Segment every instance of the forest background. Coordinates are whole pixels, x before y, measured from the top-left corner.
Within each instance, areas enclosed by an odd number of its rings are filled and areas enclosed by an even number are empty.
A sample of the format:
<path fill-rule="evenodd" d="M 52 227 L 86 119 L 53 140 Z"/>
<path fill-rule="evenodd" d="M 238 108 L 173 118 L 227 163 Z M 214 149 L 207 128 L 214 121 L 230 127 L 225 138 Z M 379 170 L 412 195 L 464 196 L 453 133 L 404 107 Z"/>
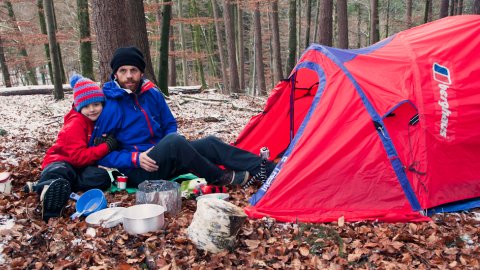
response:
<path fill-rule="evenodd" d="M 277 82 L 287 77 L 302 53 L 312 42 L 340 48 L 358 48 L 367 46 L 400 31 L 447 16 L 480 13 L 480 0 L 427 0 L 423 1 L 401 0 L 241 0 L 177 0 L 173 1 L 151 0 L 75 0 L 0 0 L 0 65 L 2 69 L 0 87 L 46 84 L 56 84 L 55 98 L 64 98 L 60 83 L 67 83 L 68 76 L 75 72 L 102 82 L 107 81 L 110 71 L 109 60 L 116 47 L 134 45 L 142 49 L 147 59 L 146 75 L 168 95 L 168 86 L 181 85 L 201 85 L 205 88 L 217 88 L 223 93 L 243 93 L 253 95 L 267 95 Z"/>
<path fill-rule="evenodd" d="M 196 200 L 183 200 L 181 214 L 174 218 L 167 218 L 164 231 L 134 236 L 126 234 L 120 225 L 112 229 L 89 228 L 85 221 L 70 221 L 68 216 L 75 212 L 74 202 L 69 203 L 62 218 L 53 219 L 47 224 L 41 220 L 37 194 L 25 194 L 21 189 L 26 182 L 38 179 L 42 157 L 54 141 L 62 125 L 62 118 L 71 106 L 72 94 L 62 88 L 71 73 L 76 72 L 104 83 L 110 74 L 109 61 L 114 50 L 119 46 L 135 45 L 144 51 L 148 64 L 146 75 L 168 95 L 167 85 L 201 85 L 205 88 L 218 89 L 193 95 L 171 95 L 167 101 L 178 121 L 180 132 L 190 140 L 213 134 L 230 143 L 253 115 L 260 112 L 270 89 L 280 80 L 287 77 L 304 49 L 313 42 L 340 48 L 361 48 L 403 30 L 444 17 L 463 14 L 480 14 L 480 0 L 405 0 L 282 0 L 278 1 L 184 0 L 167 1 L 155 0 L 0 0 L 0 147 L 0 172 L 10 171 L 13 181 L 13 192 L 9 194 L 0 193 L 0 268 L 11 269 L 319 269 L 480 269 L 480 209 L 467 212 L 434 215 L 431 222 L 414 223 L 344 222 L 340 221 L 324 224 L 278 223 L 271 219 L 248 219 L 240 230 L 236 249 L 215 254 L 197 249 L 185 234 L 196 209 Z M 4 96 L 6 90 L 37 85 L 46 87 L 55 83 L 54 95 Z M 229 189 L 230 202 L 243 208 L 254 189 L 238 189 Z M 122 202 L 125 206 L 135 204 L 135 196 L 124 193 L 106 193 L 109 202 Z"/>

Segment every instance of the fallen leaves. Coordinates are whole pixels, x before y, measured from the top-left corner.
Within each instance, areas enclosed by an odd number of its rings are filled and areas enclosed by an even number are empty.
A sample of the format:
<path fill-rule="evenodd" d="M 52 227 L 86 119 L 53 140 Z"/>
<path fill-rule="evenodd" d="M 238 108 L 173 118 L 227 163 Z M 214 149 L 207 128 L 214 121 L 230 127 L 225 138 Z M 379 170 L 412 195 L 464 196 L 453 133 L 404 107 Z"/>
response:
<path fill-rule="evenodd" d="M 77 269 L 232 269 L 253 269 L 257 268 L 276 269 L 480 269 L 480 223 L 478 210 L 468 213 L 435 215 L 432 222 L 397 224 L 366 222 L 347 223 L 341 217 L 336 223 L 322 224 L 303 224 L 279 223 L 272 219 L 247 220 L 238 236 L 238 245 L 230 251 L 214 254 L 198 250 L 186 236 L 185 230 L 191 222 L 196 206 L 196 200 L 182 200 L 182 211 L 175 217 L 167 217 L 165 230 L 153 233 L 133 236 L 126 234 L 121 225 L 111 228 L 91 228 L 83 221 L 69 221 L 68 216 L 74 212 L 74 203 L 70 202 L 62 218 L 53 218 L 47 225 L 42 221 L 38 209 L 38 196 L 34 194 L 25 194 L 19 190 L 26 181 L 36 180 L 40 173 L 40 165 L 44 154 L 55 138 L 60 125 L 46 125 L 51 119 L 51 113 L 41 113 L 45 105 L 31 104 L 18 97 L 0 97 L 0 101 L 9 98 L 9 102 L 0 102 L 0 106 L 10 103 L 19 103 L 22 110 L 36 110 L 36 113 L 25 112 L 30 116 L 33 129 L 25 132 L 11 131 L 0 138 L 0 170 L 12 172 L 14 195 L 0 194 L 0 261 L 14 269 Z M 191 101 L 181 108 L 171 106 L 179 120 L 181 132 L 191 139 L 213 134 L 221 137 L 226 141 L 232 141 L 250 118 L 251 114 L 227 107 L 221 102 L 195 104 Z M 234 188 L 229 190 L 231 202 L 243 207 L 254 189 L 244 190 Z M 67 95 L 66 100 L 59 103 L 48 101 L 44 95 L 36 100 L 52 107 L 51 111 L 59 115 L 67 111 L 72 97 Z M 108 202 L 121 202 L 122 206 L 135 205 L 135 196 L 124 193 L 106 194 Z M 234 101 L 236 108 L 245 105 L 260 110 L 265 101 L 246 97 Z M 17 127 L 26 122 L 13 117 L 13 111 L 2 118 L 8 127 Z M 220 119 L 223 121 L 206 123 L 205 119 Z M 181 98 L 173 96 L 173 100 Z"/>

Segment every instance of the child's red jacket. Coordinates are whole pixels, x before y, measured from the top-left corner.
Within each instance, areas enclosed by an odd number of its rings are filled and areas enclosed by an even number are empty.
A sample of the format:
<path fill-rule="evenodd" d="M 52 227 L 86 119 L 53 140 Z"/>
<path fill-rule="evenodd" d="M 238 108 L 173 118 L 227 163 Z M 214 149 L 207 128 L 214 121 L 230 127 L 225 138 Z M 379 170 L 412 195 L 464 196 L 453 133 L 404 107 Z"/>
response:
<path fill-rule="evenodd" d="M 42 163 L 42 169 L 43 169 L 52 162 L 60 161 L 64 161 L 72 165 L 73 167 L 80 168 L 95 164 L 100 159 L 106 155 L 109 151 L 107 144 L 103 143 L 97 146 L 88 147 L 88 143 L 90 139 L 94 126 L 94 122 L 72 108 L 68 114 L 64 116 L 64 124 L 60 132 L 59 132 L 57 140 L 53 146 L 49 148 Z"/>

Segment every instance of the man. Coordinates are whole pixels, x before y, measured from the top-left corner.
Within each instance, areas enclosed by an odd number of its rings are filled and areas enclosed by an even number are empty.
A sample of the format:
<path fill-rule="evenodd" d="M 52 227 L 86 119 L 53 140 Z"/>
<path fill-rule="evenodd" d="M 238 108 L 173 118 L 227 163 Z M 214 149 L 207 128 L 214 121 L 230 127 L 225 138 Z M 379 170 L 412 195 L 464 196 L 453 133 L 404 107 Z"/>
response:
<path fill-rule="evenodd" d="M 101 116 L 97 121 L 91 141 L 91 145 L 97 137 L 97 143 L 103 134 L 113 134 L 120 144 L 120 150 L 112 152 L 100 161 L 99 165 L 118 169 L 129 178 L 129 186 L 135 187 L 145 180 L 166 179 L 188 172 L 204 178 L 211 184 L 222 185 L 246 185 L 249 181 L 249 175 L 261 175 L 261 157 L 227 144 L 212 136 L 194 141 L 187 141 L 184 137 L 177 134 L 177 124 L 162 94 L 153 83 L 144 78 L 145 61 L 142 53 L 135 47 L 117 48 L 112 58 L 110 65 L 112 69 L 111 81 L 105 83 L 103 90 L 107 99 L 106 105 Z M 266 167 L 266 174 L 274 170 L 274 164 L 269 162 Z M 219 169 L 218 165 L 223 165 L 226 170 Z"/>

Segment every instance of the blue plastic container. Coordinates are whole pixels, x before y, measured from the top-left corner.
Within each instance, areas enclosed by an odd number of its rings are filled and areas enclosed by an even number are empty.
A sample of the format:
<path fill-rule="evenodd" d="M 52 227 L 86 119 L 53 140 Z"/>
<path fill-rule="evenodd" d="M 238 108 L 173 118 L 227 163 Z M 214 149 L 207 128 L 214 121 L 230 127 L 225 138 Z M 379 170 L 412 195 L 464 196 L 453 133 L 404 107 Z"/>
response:
<path fill-rule="evenodd" d="M 71 217 L 72 220 L 82 215 L 87 216 L 90 214 L 103 209 L 107 207 L 107 201 L 105 197 L 103 192 L 99 189 L 91 189 L 86 192 L 80 196 L 74 193 L 72 193 L 69 197 L 77 201 L 76 204 L 76 212 Z"/>

